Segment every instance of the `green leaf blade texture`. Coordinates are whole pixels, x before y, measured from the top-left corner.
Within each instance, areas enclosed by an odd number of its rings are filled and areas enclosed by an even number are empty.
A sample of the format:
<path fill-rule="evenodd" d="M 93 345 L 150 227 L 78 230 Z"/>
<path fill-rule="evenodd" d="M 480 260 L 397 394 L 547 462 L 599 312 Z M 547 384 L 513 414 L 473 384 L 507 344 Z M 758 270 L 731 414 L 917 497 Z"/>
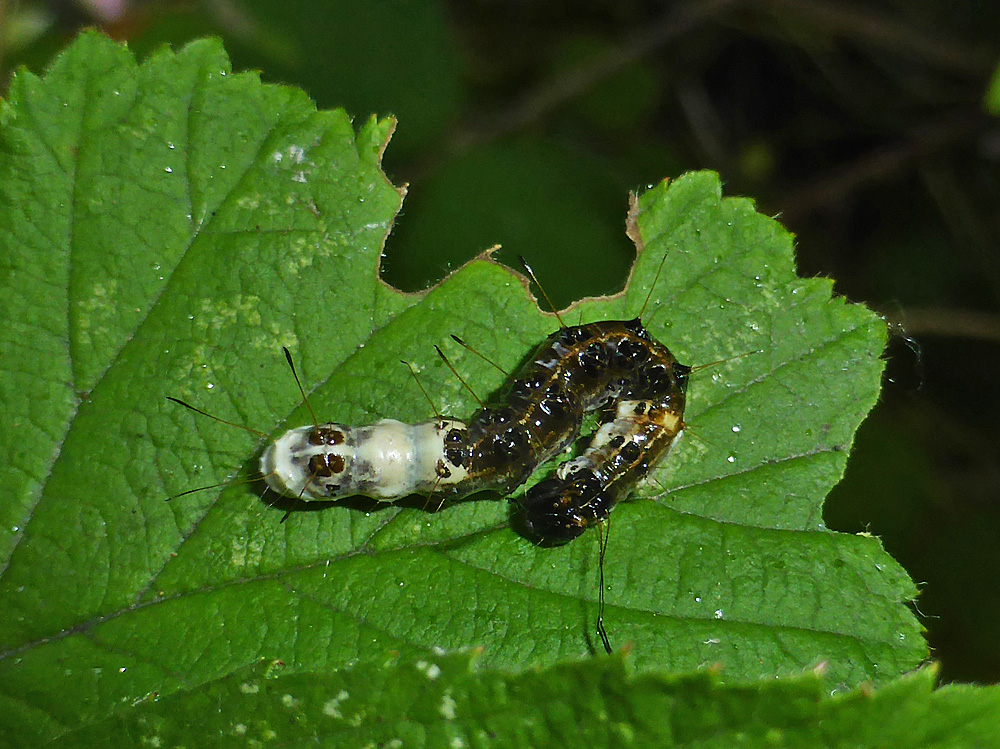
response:
<path fill-rule="evenodd" d="M 387 650 L 415 658 L 436 648 L 483 647 L 482 666 L 516 672 L 592 653 L 597 594 L 596 533 L 558 549 L 538 549 L 509 529 L 507 503 L 488 497 L 426 513 L 419 501 L 365 509 L 348 503 L 293 513 L 286 523 L 254 486 L 240 483 L 163 501 L 189 488 L 253 477 L 263 440 L 167 403 L 168 395 L 271 435 L 310 421 L 279 350 L 289 346 L 318 417 L 347 423 L 471 416 L 476 403 L 432 351 L 436 343 L 482 396 L 502 389 L 504 375 L 449 340 L 454 332 L 511 372 L 559 324 L 536 306 L 519 276 L 482 258 L 420 295 L 402 295 L 378 280 L 380 252 L 402 199 L 378 167 L 394 123 L 375 119 L 357 127 L 342 111 L 317 112 L 302 93 L 232 72 L 217 42 L 200 42 L 137 64 L 126 50 L 90 33 L 73 44 L 43 79 L 20 73 L 0 111 L 0 258 L 5 286 L 1 426 L 8 439 L 0 460 L 0 611 L 0 744 L 56 736 L 149 697 L 188 690 L 267 658 L 282 660 L 292 672 L 322 671 L 380 659 Z M 695 366 L 737 357 L 693 373 L 685 436 L 656 473 L 611 517 L 606 620 L 616 646 L 628 644 L 638 669 L 683 671 L 718 663 L 726 680 L 791 674 L 823 661 L 834 684 L 887 680 L 916 666 L 926 654 L 919 626 L 903 603 L 916 595 L 911 581 L 873 538 L 829 533 L 821 524 L 822 497 L 841 476 L 855 428 L 877 399 L 885 326 L 870 311 L 832 296 L 830 281 L 797 278 L 788 233 L 745 200 L 722 197 L 718 177 L 705 172 L 656 186 L 639 196 L 630 229 L 642 248 L 628 288 L 616 297 L 582 302 L 561 314 L 568 323 L 637 317 L 685 363 Z M 412 363 L 435 404 L 423 397 L 401 360 Z"/>
<path fill-rule="evenodd" d="M 424 746 L 542 746 L 586 744 L 590 746 L 875 746 L 913 747 L 986 746 L 993 742 L 1000 706 L 1000 690 L 996 686 L 977 690 L 953 686 L 933 691 L 934 669 L 924 669 L 877 690 L 862 687 L 830 698 L 822 676 L 811 673 L 752 686 L 722 684 L 716 673 L 629 676 L 620 659 L 602 658 L 516 674 L 477 669 L 469 653 L 458 653 L 405 662 L 396 657 L 335 673 L 289 673 L 277 663 L 260 663 L 182 694 L 142 704 L 126 716 L 107 719 L 65 736 L 62 745 L 75 746 L 109 742 L 164 746 L 191 742 L 191 725 L 199 725 L 201 741 L 313 743 L 343 746 L 419 745 Z"/>

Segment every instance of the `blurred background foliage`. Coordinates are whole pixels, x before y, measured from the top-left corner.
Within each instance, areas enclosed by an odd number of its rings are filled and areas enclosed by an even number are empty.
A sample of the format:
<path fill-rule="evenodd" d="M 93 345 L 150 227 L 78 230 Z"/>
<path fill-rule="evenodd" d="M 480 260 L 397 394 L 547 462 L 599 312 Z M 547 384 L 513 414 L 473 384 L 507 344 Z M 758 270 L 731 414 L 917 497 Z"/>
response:
<path fill-rule="evenodd" d="M 386 250 L 385 276 L 403 289 L 418 290 L 495 242 L 504 245 L 499 258 L 514 267 L 518 253 L 529 258 L 556 304 L 620 289 L 635 252 L 623 230 L 628 192 L 694 168 L 720 171 L 729 195 L 747 195 L 796 234 L 800 272 L 833 277 L 839 293 L 880 310 L 893 325 L 883 399 L 859 433 L 845 479 L 827 501 L 826 520 L 833 529 L 877 534 L 923 589 L 917 607 L 946 680 L 1000 682 L 1000 170 L 1000 5 L 993 0 L 757 0 L 622 1 L 406 0 L 311 2 L 304 0 L 82 1 L 0 0 L 0 93 L 18 64 L 39 73 L 82 26 L 95 25 L 128 44 L 141 57 L 165 42 L 176 47 L 204 34 L 222 36 L 237 69 L 260 69 L 264 80 L 301 86 L 324 108 L 343 106 L 358 119 L 373 113 L 396 114 L 400 124 L 384 159 L 388 175 L 411 189 Z"/>

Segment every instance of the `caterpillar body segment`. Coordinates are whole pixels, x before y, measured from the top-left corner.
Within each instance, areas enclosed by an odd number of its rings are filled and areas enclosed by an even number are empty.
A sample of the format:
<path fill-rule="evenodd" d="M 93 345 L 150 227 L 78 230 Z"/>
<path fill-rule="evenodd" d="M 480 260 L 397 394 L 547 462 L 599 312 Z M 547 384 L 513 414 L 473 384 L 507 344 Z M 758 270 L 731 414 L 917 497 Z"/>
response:
<path fill-rule="evenodd" d="M 669 451 L 683 433 L 682 414 L 676 410 L 646 401 L 620 401 L 614 418 L 602 425 L 583 454 L 561 465 L 554 476 L 540 482 L 531 488 L 522 502 L 525 528 L 532 537 L 549 545 L 558 545 L 576 538 L 589 528 L 606 520 L 615 506 Z"/>
<path fill-rule="evenodd" d="M 437 419 L 412 425 L 392 419 L 384 419 L 369 426 L 354 426 L 332 423 L 289 430 L 266 449 L 261 458 L 260 467 L 268 486 L 277 493 L 306 500 L 329 500 L 358 495 L 389 501 L 415 494 L 437 494 L 454 497 L 468 482 L 468 428 L 464 422 L 451 419 Z"/>

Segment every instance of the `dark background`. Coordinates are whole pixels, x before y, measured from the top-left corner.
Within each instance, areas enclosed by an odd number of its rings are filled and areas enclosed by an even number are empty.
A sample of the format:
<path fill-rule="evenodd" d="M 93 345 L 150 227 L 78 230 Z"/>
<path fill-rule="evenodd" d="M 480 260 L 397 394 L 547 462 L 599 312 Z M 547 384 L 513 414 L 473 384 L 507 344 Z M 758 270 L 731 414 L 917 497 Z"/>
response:
<path fill-rule="evenodd" d="M 324 108 L 343 106 L 355 117 L 394 113 L 400 122 L 384 161 L 393 182 L 410 184 L 409 196 L 387 247 L 386 278 L 402 288 L 417 290 L 496 242 L 505 246 L 498 257 L 512 266 L 525 254 L 556 303 L 619 290 L 635 253 L 623 230 L 628 192 L 691 169 L 710 168 L 722 174 L 728 195 L 747 195 L 796 234 L 800 273 L 833 277 L 839 293 L 881 311 L 894 327 L 882 400 L 860 431 L 845 479 L 827 500 L 826 521 L 835 530 L 876 533 L 922 588 L 917 606 L 945 680 L 1000 682 L 1000 395 L 1000 127 L 982 103 L 1000 52 L 1000 4 L 992 0 L 887 0 L 861 3 L 832 0 L 693 0 L 689 2 L 436 2 L 432 0 L 142 3 L 119 0 L 75 4 L 0 0 L 0 93 L 19 63 L 37 72 L 85 25 L 98 25 L 143 56 L 158 46 L 212 34 L 223 37 L 236 69 L 259 69 L 264 80 L 300 85 Z"/>

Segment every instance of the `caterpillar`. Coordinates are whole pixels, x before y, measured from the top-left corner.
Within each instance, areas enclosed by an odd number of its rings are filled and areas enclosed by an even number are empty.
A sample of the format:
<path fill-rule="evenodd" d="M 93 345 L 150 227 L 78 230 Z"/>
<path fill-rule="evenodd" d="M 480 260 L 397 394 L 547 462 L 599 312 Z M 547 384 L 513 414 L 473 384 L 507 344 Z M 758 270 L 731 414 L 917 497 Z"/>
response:
<path fill-rule="evenodd" d="M 409 425 L 389 418 L 361 428 L 332 423 L 294 428 L 266 447 L 259 465 L 269 487 L 277 493 L 304 500 L 328 500 L 360 495 L 388 502 L 414 494 L 434 494 L 445 499 L 459 498 L 489 488 L 505 494 L 524 483 L 534 471 L 577 439 L 586 413 L 597 411 L 605 418 L 583 455 L 560 466 L 556 476 L 533 486 L 522 501 L 523 524 L 535 540 L 547 544 L 566 543 L 607 518 L 614 506 L 666 453 L 682 430 L 689 367 L 681 363 L 636 320 L 607 321 L 562 328 L 544 341 L 529 361 L 513 378 L 504 398 L 496 404 L 484 406 L 467 421 L 440 419 Z"/>
<path fill-rule="evenodd" d="M 614 506 L 663 458 L 680 435 L 683 427 L 682 415 L 677 409 L 677 400 L 674 396 L 673 403 L 650 401 L 623 401 L 618 404 L 615 418 L 602 425 L 583 455 L 560 466 L 553 477 L 542 481 L 531 488 L 523 501 L 524 525 L 531 536 L 550 544 L 565 543 L 581 535 L 585 530 L 606 520 Z"/>
<path fill-rule="evenodd" d="M 636 319 L 562 326 L 538 347 L 496 402 L 485 404 L 467 421 L 441 417 L 412 425 L 388 418 L 364 427 L 325 422 L 291 429 L 265 447 L 259 467 L 270 491 L 304 501 L 330 500 L 359 495 L 390 502 L 415 494 L 439 496 L 443 502 L 487 489 L 506 495 L 526 482 L 535 471 L 579 438 L 586 414 L 596 413 L 600 423 L 584 452 L 559 466 L 553 475 L 530 487 L 519 502 L 520 527 L 539 545 L 564 544 L 608 519 L 613 508 L 669 451 L 683 431 L 689 367 L 683 364 Z M 612 651 L 603 623 L 603 582 L 597 629 L 607 652 Z M 284 353 L 306 402 L 290 353 Z M 181 400 L 169 399 L 209 416 Z M 533 280 L 533 271 L 521 260 Z M 602 538 L 602 581 L 604 545 Z"/>

